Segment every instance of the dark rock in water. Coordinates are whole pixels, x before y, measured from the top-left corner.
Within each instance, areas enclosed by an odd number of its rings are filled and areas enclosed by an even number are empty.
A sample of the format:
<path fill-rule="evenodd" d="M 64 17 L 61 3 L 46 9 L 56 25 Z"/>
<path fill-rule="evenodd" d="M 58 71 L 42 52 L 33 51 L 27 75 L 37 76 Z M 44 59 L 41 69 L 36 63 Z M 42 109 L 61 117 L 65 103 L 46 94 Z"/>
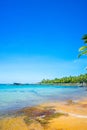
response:
<path fill-rule="evenodd" d="M 13 83 L 13 85 L 23 85 L 20 83 Z"/>

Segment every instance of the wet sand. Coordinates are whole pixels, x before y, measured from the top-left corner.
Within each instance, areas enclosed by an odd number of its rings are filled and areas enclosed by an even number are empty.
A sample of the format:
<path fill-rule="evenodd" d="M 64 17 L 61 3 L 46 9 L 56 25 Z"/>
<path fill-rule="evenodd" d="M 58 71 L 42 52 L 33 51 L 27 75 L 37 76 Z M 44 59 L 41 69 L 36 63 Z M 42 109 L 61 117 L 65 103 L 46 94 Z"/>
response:
<path fill-rule="evenodd" d="M 18 111 L 15 115 L 11 117 L 7 117 L 0 119 L 0 130 L 87 130 L 87 99 L 82 99 L 84 100 L 76 101 L 68 100 L 67 102 L 49 103 L 42 104 L 38 106 L 34 107 L 28 107 Z"/>

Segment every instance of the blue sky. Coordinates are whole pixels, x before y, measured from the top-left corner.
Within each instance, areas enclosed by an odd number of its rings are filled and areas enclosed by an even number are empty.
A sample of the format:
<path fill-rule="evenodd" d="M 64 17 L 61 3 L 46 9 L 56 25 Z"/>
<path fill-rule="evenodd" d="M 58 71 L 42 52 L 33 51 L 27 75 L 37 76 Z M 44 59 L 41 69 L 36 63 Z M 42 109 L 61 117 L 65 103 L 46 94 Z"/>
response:
<path fill-rule="evenodd" d="M 83 45 L 83 41 L 81 39 L 82 35 L 87 33 L 87 9 L 86 4 L 87 6 L 87 0 L 31 0 L 8 0 L 4 0 L 0 2 L 0 81 L 1 83 L 6 82 L 6 83 L 19 82 L 37 82 L 43 79 L 44 78 L 49 78 L 51 79 L 57 77 L 61 78 L 60 77 L 72 75 L 77 75 L 86 73 L 85 66 L 86 68 L 87 62 L 87 57 L 82 57 L 79 59 L 77 58 L 78 52 L 78 48 Z"/>

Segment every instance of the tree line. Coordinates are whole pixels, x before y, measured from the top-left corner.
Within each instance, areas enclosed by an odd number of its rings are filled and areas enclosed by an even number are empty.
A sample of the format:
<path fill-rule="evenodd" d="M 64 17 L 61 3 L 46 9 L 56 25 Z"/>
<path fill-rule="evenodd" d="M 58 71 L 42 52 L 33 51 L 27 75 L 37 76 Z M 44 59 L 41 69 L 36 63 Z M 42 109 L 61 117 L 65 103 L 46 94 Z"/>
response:
<path fill-rule="evenodd" d="M 78 76 L 72 76 L 60 78 L 56 78 L 51 80 L 49 79 L 43 79 L 41 82 L 41 84 L 51 84 L 64 83 L 87 83 L 87 74 L 82 74 Z"/>
<path fill-rule="evenodd" d="M 43 79 L 41 82 L 41 84 L 51 84 L 64 83 L 87 83 L 87 74 L 82 74 L 84 75 L 74 76 L 65 77 L 58 79 L 60 78 L 56 78 L 52 80 L 48 79 Z M 78 56 L 78 58 L 82 56 L 82 55 L 86 55 L 87 57 L 87 34 L 86 34 L 82 37 L 82 41 L 83 40 L 85 45 L 79 48 L 79 52 L 80 52 Z"/>

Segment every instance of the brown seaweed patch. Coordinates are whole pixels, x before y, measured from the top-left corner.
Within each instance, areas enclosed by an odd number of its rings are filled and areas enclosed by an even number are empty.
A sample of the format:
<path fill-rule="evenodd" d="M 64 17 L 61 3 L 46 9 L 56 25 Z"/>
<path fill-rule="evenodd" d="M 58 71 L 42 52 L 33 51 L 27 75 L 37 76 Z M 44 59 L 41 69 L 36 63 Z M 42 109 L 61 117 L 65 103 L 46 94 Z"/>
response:
<path fill-rule="evenodd" d="M 36 107 L 31 107 L 29 108 L 25 108 L 17 112 L 18 113 L 24 114 L 26 116 L 30 117 L 31 119 L 34 118 L 32 119 L 39 117 L 47 116 L 51 115 L 55 113 L 55 109 L 43 109 Z"/>
<path fill-rule="evenodd" d="M 57 118 L 61 116 L 67 116 L 69 115 L 62 113 L 58 112 L 53 114 L 52 114 L 48 116 L 45 116 L 44 119 L 49 120 L 54 119 L 52 118 Z"/>
<path fill-rule="evenodd" d="M 33 107 L 29 108 L 26 108 L 21 110 L 22 114 L 23 112 L 25 116 L 24 118 L 24 122 L 28 125 L 32 124 L 36 122 L 38 123 L 43 127 L 48 127 L 46 126 L 50 123 L 48 122 L 54 118 L 57 118 L 61 116 L 66 116 L 66 114 L 58 112 L 55 111 L 57 110 L 50 108 L 42 108 L 44 109 L 40 108 Z"/>

